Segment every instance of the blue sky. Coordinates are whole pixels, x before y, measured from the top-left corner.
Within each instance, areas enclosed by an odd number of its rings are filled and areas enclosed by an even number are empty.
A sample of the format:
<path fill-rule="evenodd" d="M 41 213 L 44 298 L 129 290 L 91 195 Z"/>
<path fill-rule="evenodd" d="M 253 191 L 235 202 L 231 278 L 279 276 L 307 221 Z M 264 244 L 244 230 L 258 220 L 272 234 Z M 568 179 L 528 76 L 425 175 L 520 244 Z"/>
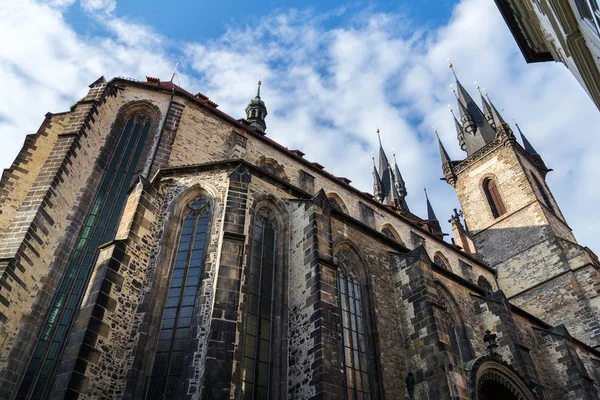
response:
<path fill-rule="evenodd" d="M 446 22 L 456 1 L 452 0 L 421 0 L 417 2 L 413 0 L 355 2 L 331 0 L 313 1 L 296 0 L 286 1 L 240 1 L 232 0 L 210 1 L 176 0 L 166 1 L 129 0 L 118 2 L 114 11 L 116 15 L 152 26 L 161 34 L 172 39 L 189 41 L 208 40 L 222 36 L 230 26 L 250 24 L 267 15 L 286 12 L 290 9 L 310 9 L 317 14 L 330 12 L 334 10 L 344 9 L 349 10 L 338 18 L 328 21 L 327 28 L 332 29 L 350 22 L 354 13 L 364 11 L 402 14 L 419 26 L 437 26 Z M 96 34 L 103 25 L 93 23 L 93 18 L 80 7 L 69 7 L 65 13 L 66 20 L 78 32 L 84 34 Z"/>
<path fill-rule="evenodd" d="M 492 0 L 438 0 L 341 3 L 337 1 L 243 2 L 227 0 L 208 2 L 185 0 L 168 1 L 130 0 L 22 0 L 0 2 L 0 37 L 7 38 L 0 47 L 0 135 L 4 142 L 0 150 L 0 167 L 10 166 L 26 135 L 37 130 L 46 112 L 61 112 L 86 93 L 87 86 L 101 76 L 126 76 L 141 79 L 148 75 L 168 80 L 176 62 L 181 65 L 175 82 L 192 92 L 200 91 L 220 105 L 220 109 L 239 119 L 260 78 L 264 81 L 262 93 L 269 109 L 267 135 L 286 146 L 304 151 L 307 159 L 321 163 L 332 173 L 350 178 L 360 190 L 371 191 L 371 152 L 377 152 L 375 128 L 378 124 L 389 158 L 394 150 L 408 188 L 408 204 L 416 215 L 426 216 L 423 187 L 427 187 L 431 201 L 447 233 L 451 230 L 446 222 L 458 202 L 453 188 L 438 179 L 442 176 L 432 124 L 436 126 L 452 158 L 463 159 L 447 104 L 455 104 L 451 90 L 452 76 L 446 61 L 450 56 L 465 87 L 477 98 L 474 80 L 486 89 L 508 122 L 515 118 L 552 171 L 547 180 L 579 242 L 600 252 L 600 221 L 598 202 L 600 182 L 593 174 L 600 169 L 600 137 L 590 127 L 600 126 L 600 115 L 568 70 L 559 63 L 526 64 Z"/>

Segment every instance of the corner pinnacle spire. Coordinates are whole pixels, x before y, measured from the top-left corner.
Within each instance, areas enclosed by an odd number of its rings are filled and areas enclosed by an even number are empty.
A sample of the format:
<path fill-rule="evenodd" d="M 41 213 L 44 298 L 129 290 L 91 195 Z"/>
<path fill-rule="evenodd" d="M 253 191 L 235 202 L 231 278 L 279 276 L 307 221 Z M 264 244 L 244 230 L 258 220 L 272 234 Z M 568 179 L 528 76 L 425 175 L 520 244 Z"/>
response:
<path fill-rule="evenodd" d="M 250 101 L 245 110 L 246 114 L 246 118 L 250 125 L 250 126 L 261 130 L 266 132 L 266 124 L 265 119 L 268 113 L 266 106 L 264 102 L 260 96 L 260 92 L 262 84 L 262 81 L 259 80 L 257 86 L 258 86 L 257 91 L 255 98 Z"/>
<path fill-rule="evenodd" d="M 407 191 L 405 183 L 399 169 L 396 158 L 396 154 L 393 152 L 394 164 L 395 188 L 399 196 L 398 202 L 398 206 L 402 209 L 410 212 L 409 208 L 405 199 L 407 195 Z"/>
<path fill-rule="evenodd" d="M 444 234 L 442 233 L 441 226 L 434 211 L 430 201 L 428 197 L 427 189 L 424 187 L 425 197 L 426 195 L 427 213 L 428 213 L 427 220 L 432 230 L 432 233 L 438 237 L 443 238 Z"/>
<path fill-rule="evenodd" d="M 375 197 L 378 201 L 382 202 L 384 197 L 383 192 L 383 184 L 376 165 L 375 161 L 375 157 L 373 155 L 372 159 L 373 163 L 373 193 Z"/>

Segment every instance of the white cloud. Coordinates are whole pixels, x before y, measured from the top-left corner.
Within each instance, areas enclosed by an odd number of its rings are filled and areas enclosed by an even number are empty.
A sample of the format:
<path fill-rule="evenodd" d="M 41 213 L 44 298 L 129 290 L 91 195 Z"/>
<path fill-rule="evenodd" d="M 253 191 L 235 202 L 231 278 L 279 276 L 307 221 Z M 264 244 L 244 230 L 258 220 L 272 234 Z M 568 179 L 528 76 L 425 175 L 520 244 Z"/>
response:
<path fill-rule="evenodd" d="M 102 12 L 106 14 L 111 14 L 116 8 L 116 0 L 81 0 L 81 5 L 83 9 L 89 12 Z M 62 0 L 57 0 L 60 1 Z"/>
<path fill-rule="evenodd" d="M 249 98 L 254 95 L 259 76 L 264 82 L 262 93 L 269 109 L 268 135 L 286 146 L 303 150 L 307 158 L 324 164 L 330 172 L 350 178 L 362 190 L 371 191 L 370 153 L 377 150 L 376 123 L 381 129 L 383 142 L 390 154 L 393 146 L 409 190 L 408 202 L 415 214 L 426 215 L 422 187 L 426 186 L 439 218 L 444 222 L 458 203 L 452 187 L 438 180 L 442 172 L 431 126 L 436 125 L 453 158 L 465 157 L 456 144 L 454 126 L 445 104 L 455 102 L 448 86 L 453 81 L 445 60 L 451 56 L 464 85 L 475 95 L 474 79 L 487 89 L 507 120 L 516 118 L 535 147 L 554 171 L 547 177 L 551 188 L 580 242 L 598 250 L 600 228 L 588 222 L 600 219 L 597 203 L 600 181 L 589 176 L 600 167 L 600 136 L 587 132 L 599 123 L 600 115 L 567 70 L 559 64 L 549 63 L 526 65 L 493 2 L 462 0 L 456 7 L 448 25 L 429 32 L 420 31 L 402 16 L 361 11 L 346 26 L 327 28 L 330 16 L 295 10 L 266 17 L 251 25 L 231 27 L 224 36 L 208 43 L 175 43 L 142 23 L 114 16 L 114 1 L 82 0 L 85 9 L 103 11 L 94 17 L 108 29 L 105 37 L 80 37 L 64 21 L 59 9 L 24 0 L 0 5 L 0 36 L 20 38 L 0 48 L 0 77 L 5 85 L 0 93 L 0 135 L 10 138 L 12 148 L 0 148 L 0 161 L 8 167 L 24 134 L 36 129 L 46 110 L 59 111 L 84 93 L 87 85 L 100 75 L 169 76 L 176 59 L 182 61 L 182 85 L 192 91 L 202 91 L 233 116 L 240 117 Z M 19 24 L 19 15 L 29 15 L 35 31 Z M 342 9 L 332 11 L 331 16 L 343 13 Z M 184 48 L 183 55 L 173 48 Z"/>

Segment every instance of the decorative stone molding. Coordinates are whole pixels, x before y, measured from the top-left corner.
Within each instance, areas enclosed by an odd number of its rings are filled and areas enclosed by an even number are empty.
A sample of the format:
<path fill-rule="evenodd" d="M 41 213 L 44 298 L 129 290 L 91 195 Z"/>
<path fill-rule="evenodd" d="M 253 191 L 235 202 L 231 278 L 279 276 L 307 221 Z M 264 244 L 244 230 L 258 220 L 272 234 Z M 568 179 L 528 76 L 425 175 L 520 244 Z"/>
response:
<path fill-rule="evenodd" d="M 288 182 L 291 180 L 288 177 L 285 172 L 285 167 L 276 160 L 272 158 L 262 156 L 257 160 L 256 164 L 258 167 Z"/>
<path fill-rule="evenodd" d="M 537 387 L 531 390 L 528 385 L 520 376 L 514 368 L 505 362 L 496 354 L 492 355 L 481 356 L 465 364 L 465 369 L 469 377 L 469 389 L 472 400 L 482 399 L 481 393 L 486 383 L 492 382 L 505 388 L 518 400 L 535 400 L 541 398 L 535 393 Z"/>

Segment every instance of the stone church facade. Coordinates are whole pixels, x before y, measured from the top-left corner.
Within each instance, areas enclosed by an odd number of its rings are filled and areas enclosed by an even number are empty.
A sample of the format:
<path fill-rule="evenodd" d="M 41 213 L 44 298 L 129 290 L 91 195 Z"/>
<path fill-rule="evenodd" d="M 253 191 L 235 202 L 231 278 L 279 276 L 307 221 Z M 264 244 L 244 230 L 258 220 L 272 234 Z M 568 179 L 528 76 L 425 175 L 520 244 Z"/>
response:
<path fill-rule="evenodd" d="M 246 118 L 237 120 L 224 113 L 203 94 L 192 94 L 170 82 L 99 78 L 69 112 L 47 115 L 38 132 L 27 136 L 22 150 L 0 181 L 0 398 L 18 399 L 598 399 L 600 390 L 600 263 L 592 251 L 577 244 L 544 179 L 549 169 L 523 134 L 521 144 L 490 101 L 483 98 L 480 108 L 457 80 L 456 134 L 467 158 L 453 161 L 439 142 L 444 179 L 455 188 L 463 209 L 452 217 L 453 244 L 446 242 L 430 200 L 426 220 L 411 213 L 406 201 L 407 189 L 397 166 L 390 163 L 381 145 L 378 163 L 373 167 L 373 195 L 356 190 L 347 178 L 334 176 L 299 150 L 289 150 L 265 136 L 267 109 L 258 92 L 246 109 Z"/>

